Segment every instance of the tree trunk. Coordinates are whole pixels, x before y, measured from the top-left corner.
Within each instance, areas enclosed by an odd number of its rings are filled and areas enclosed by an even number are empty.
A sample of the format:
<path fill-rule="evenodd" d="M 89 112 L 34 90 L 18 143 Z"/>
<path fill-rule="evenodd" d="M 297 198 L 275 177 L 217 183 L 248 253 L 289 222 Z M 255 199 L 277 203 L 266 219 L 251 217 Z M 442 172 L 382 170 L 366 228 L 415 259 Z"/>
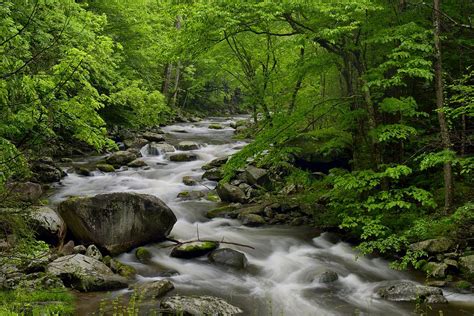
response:
<path fill-rule="evenodd" d="M 294 110 L 296 105 L 297 94 L 301 88 L 303 79 L 305 75 L 305 72 L 300 70 L 300 75 L 299 75 L 292 94 L 291 100 L 288 111 L 290 115 Z M 305 50 L 303 47 L 300 50 L 300 66 L 303 62 Z"/>
<path fill-rule="evenodd" d="M 170 83 L 171 79 L 171 75 L 173 66 L 172 63 L 168 63 L 166 66 L 164 75 L 164 79 L 162 87 L 162 92 L 165 97 L 168 97 Z"/>
<path fill-rule="evenodd" d="M 441 0 L 433 0 L 433 17 L 435 60 L 434 66 L 435 76 L 435 85 L 436 105 L 442 143 L 444 150 L 451 150 L 451 144 L 447 121 L 443 110 L 444 102 L 444 91 L 442 73 L 442 59 L 440 35 L 441 31 L 441 21 L 440 4 Z M 451 162 L 444 162 L 444 168 L 445 210 L 447 212 L 452 209 L 453 203 L 453 175 Z"/>

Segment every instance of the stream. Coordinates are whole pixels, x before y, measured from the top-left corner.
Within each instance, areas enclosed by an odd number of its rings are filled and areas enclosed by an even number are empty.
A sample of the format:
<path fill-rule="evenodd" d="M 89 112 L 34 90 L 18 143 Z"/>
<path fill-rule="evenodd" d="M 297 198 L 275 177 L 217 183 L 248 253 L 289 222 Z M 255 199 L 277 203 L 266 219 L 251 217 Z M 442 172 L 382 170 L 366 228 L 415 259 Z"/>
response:
<path fill-rule="evenodd" d="M 203 199 L 186 202 L 176 197 L 179 192 L 187 190 L 201 190 L 214 187 L 217 182 L 203 181 L 201 186 L 189 187 L 182 183 L 183 176 L 193 176 L 200 179 L 204 171 L 200 167 L 210 160 L 234 153 L 244 146 L 245 142 L 232 140 L 234 130 L 228 126 L 235 119 L 211 118 L 197 123 L 181 123 L 164 127 L 166 141 L 173 145 L 184 140 L 196 141 L 202 147 L 193 151 L 199 156 L 199 160 L 188 162 L 170 162 L 165 155 L 150 156 L 143 150 L 148 168 L 122 170 L 112 173 L 95 172 L 91 178 L 71 173 L 57 186 L 50 198 L 53 206 L 72 195 L 93 195 L 104 193 L 129 191 L 155 195 L 165 202 L 173 211 L 178 219 L 171 233 L 172 237 L 179 240 L 196 240 L 198 230 L 201 239 L 225 240 L 253 246 L 255 249 L 226 245 L 246 254 L 250 266 L 244 271 L 237 271 L 210 264 L 205 257 L 189 260 L 169 257 L 170 248 L 163 248 L 161 244 L 151 244 L 146 246 L 153 254 L 153 263 L 145 265 L 136 259 L 133 251 L 119 255 L 119 260 L 136 268 L 138 281 L 153 280 L 168 278 L 175 284 L 176 289 L 168 295 L 180 294 L 189 295 L 211 295 L 220 297 L 244 310 L 244 315 L 406 315 L 415 314 L 416 304 L 390 302 L 377 298 L 373 290 L 381 281 L 407 279 L 423 282 L 423 277 L 414 273 L 396 271 L 389 268 L 388 262 L 380 258 L 360 257 L 356 260 L 357 253 L 350 244 L 340 241 L 337 236 L 307 227 L 269 226 L 255 228 L 245 227 L 237 220 L 218 218 L 210 220 L 204 216 L 205 212 L 220 204 Z M 474 295 L 460 294 L 444 291 L 449 305 L 435 305 L 429 314 L 438 315 L 441 309 L 445 315 L 474 315 Z M 128 292 L 127 289 L 110 293 L 77 293 L 77 315 L 88 315 L 97 312 L 101 299 Z M 339 274 L 339 280 L 331 284 L 318 283 L 318 275 L 330 268 Z M 81 158 L 74 163 L 89 163 L 103 158 L 103 156 Z M 218 123 L 225 127 L 221 130 L 208 129 L 210 123 Z M 162 276 L 170 271 L 178 271 L 178 275 Z"/>

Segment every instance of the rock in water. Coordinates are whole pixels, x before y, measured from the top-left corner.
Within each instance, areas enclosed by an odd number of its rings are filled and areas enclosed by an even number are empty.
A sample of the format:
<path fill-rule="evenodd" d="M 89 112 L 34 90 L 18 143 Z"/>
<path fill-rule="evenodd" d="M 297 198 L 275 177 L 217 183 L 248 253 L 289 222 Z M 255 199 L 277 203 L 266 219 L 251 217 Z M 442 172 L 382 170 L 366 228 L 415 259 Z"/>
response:
<path fill-rule="evenodd" d="M 151 242 L 161 241 L 168 235 L 176 221 L 175 214 L 159 199 L 153 195 L 123 192 L 118 193 L 102 194 L 91 197 L 73 197 L 59 204 L 59 212 L 75 238 L 85 244 L 94 244 L 112 254 L 117 254 Z"/>
<path fill-rule="evenodd" d="M 98 164 L 96 165 L 97 169 L 98 169 L 103 172 L 114 172 L 115 170 L 115 169 L 112 165 L 108 164 L 104 164 L 106 163 L 102 164 Z"/>
<path fill-rule="evenodd" d="M 198 147 L 200 147 L 198 143 L 191 141 L 182 141 L 177 145 L 177 149 L 180 150 L 184 151 L 191 150 L 195 150 L 200 148 Z"/>
<path fill-rule="evenodd" d="M 219 124 L 211 124 L 207 127 L 210 129 L 214 129 L 216 130 L 223 129 L 223 127 Z"/>
<path fill-rule="evenodd" d="M 161 303 L 162 308 L 170 310 L 179 315 L 234 315 L 244 313 L 241 309 L 228 303 L 222 299 L 210 296 L 181 296 L 177 295 L 164 299 Z"/>
<path fill-rule="evenodd" d="M 216 188 L 216 191 L 222 201 L 231 202 L 236 202 L 243 203 L 246 201 L 246 197 L 245 193 L 238 187 L 227 183 L 222 184 L 220 182 Z"/>
<path fill-rule="evenodd" d="M 167 143 L 151 143 L 147 145 L 147 151 L 149 155 L 161 155 L 165 153 L 174 152 L 175 150 L 175 148 L 171 145 Z"/>
<path fill-rule="evenodd" d="M 182 180 L 185 185 L 190 186 L 194 186 L 198 184 L 198 182 L 191 176 L 184 176 Z"/>
<path fill-rule="evenodd" d="M 404 280 L 400 281 L 389 281 L 383 282 L 376 290 L 378 295 L 383 298 L 392 301 L 405 301 L 414 302 L 420 300 L 427 303 L 447 303 L 447 301 L 443 294 L 442 290 L 439 288 L 421 285 L 411 281 Z"/>
<path fill-rule="evenodd" d="M 112 154 L 108 157 L 106 158 L 106 162 L 111 165 L 115 167 L 119 167 L 123 165 L 125 165 L 131 162 L 136 159 L 137 159 L 137 155 L 134 153 L 130 151 L 119 151 Z"/>
<path fill-rule="evenodd" d="M 220 181 L 224 176 L 224 172 L 219 168 L 208 169 L 202 176 L 202 179 L 207 179 L 213 181 Z"/>
<path fill-rule="evenodd" d="M 71 287 L 80 291 L 96 291 L 117 289 L 127 287 L 127 283 L 124 278 L 114 274 L 105 264 L 93 258 L 78 254 L 73 254 L 56 259 L 48 265 L 46 271 L 60 278 L 66 286 Z"/>
<path fill-rule="evenodd" d="M 198 159 L 198 157 L 196 154 L 190 153 L 176 153 L 178 154 L 174 154 L 169 157 L 170 161 L 179 162 L 193 161 Z"/>
<path fill-rule="evenodd" d="M 214 250 L 218 248 L 219 244 L 218 242 L 210 241 L 197 241 L 179 245 L 173 248 L 171 253 L 171 257 L 183 258 L 184 259 L 189 259 L 205 255 Z"/>
<path fill-rule="evenodd" d="M 227 156 L 225 157 L 221 157 L 217 158 L 202 166 L 202 169 L 205 170 L 209 170 L 215 168 L 221 167 L 222 166 L 228 161 L 229 157 Z"/>
<path fill-rule="evenodd" d="M 221 249 L 217 249 L 212 252 L 208 255 L 209 260 L 214 263 L 221 265 L 229 266 L 238 269 L 243 269 L 247 267 L 248 261 L 244 253 L 242 253 L 233 249 L 227 248 L 223 248 Z"/>
<path fill-rule="evenodd" d="M 156 133 L 150 132 L 146 132 L 142 134 L 142 137 L 147 140 L 153 142 L 160 142 L 165 141 L 165 139 L 163 135 Z"/>
<path fill-rule="evenodd" d="M 157 280 L 159 281 L 154 281 L 133 286 L 135 293 L 139 294 L 141 299 L 152 299 L 159 298 L 163 296 L 174 289 L 174 286 L 172 282 L 168 280 Z"/>
<path fill-rule="evenodd" d="M 331 270 L 328 270 L 324 272 L 319 276 L 319 283 L 331 283 L 337 281 L 338 279 L 339 278 L 337 273 Z"/>

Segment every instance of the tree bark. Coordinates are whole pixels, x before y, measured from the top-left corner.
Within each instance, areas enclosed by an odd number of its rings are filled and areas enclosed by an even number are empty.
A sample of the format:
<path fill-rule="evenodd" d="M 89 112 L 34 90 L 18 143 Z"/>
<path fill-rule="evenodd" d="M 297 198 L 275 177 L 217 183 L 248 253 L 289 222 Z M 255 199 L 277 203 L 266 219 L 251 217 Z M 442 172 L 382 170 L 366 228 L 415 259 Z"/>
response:
<path fill-rule="evenodd" d="M 435 85 L 436 105 L 443 149 L 446 150 L 451 150 L 451 142 L 446 117 L 443 110 L 444 104 L 444 91 L 442 73 L 443 70 L 442 65 L 442 57 L 440 36 L 441 30 L 441 16 L 440 10 L 441 0 L 433 0 L 433 22 L 435 58 L 434 66 L 435 76 Z M 452 165 L 449 161 L 444 163 L 444 175 L 445 203 L 444 207 L 446 212 L 452 209 L 453 203 L 454 187 L 453 180 Z"/>

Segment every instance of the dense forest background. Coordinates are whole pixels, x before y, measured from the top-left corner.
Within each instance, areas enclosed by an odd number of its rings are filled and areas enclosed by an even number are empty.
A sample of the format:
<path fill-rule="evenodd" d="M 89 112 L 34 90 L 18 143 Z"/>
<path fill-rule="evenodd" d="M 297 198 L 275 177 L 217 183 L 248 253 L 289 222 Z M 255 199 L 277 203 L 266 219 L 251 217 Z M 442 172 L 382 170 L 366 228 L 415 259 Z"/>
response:
<path fill-rule="evenodd" d="M 444 236 L 461 240 L 465 247 L 472 247 L 474 238 L 473 172 L 474 58 L 474 3 L 470 0 L 419 1 L 415 0 L 266 1 L 129 1 L 13 0 L 0 3 L 0 191 L 6 207 L 17 203 L 8 200 L 10 183 L 34 178 L 33 163 L 44 156 L 64 157 L 77 153 L 74 149 L 92 148 L 99 152 L 115 150 L 114 133 L 122 129 L 143 129 L 173 121 L 178 117 L 250 113 L 254 123 L 240 136 L 254 140 L 225 165 L 226 181 L 253 156 L 258 165 L 281 173 L 281 185 L 273 190 L 292 187 L 285 192 L 303 203 L 322 203 L 328 207 L 315 215 L 317 226 L 343 230 L 358 240 L 359 248 L 366 253 L 390 254 L 400 267 L 421 267 L 423 252 L 410 250 L 409 243 Z M 15 216 L 3 214 L 2 229 L 28 235 Z M 35 248 L 28 236 L 27 249 Z"/>

